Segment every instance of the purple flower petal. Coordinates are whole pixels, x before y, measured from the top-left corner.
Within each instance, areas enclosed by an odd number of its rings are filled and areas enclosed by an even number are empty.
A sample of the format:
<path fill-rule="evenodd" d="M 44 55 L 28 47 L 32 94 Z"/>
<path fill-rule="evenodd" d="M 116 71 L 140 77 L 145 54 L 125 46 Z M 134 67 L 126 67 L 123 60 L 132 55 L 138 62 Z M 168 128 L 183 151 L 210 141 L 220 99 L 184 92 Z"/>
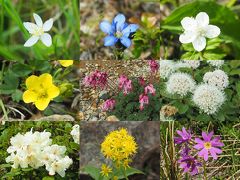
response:
<path fill-rule="evenodd" d="M 99 26 L 102 31 L 107 34 L 112 34 L 113 32 L 112 25 L 107 21 L 102 21 Z"/>
<path fill-rule="evenodd" d="M 114 18 L 113 22 L 115 23 L 116 27 L 116 31 L 122 31 L 123 26 L 124 28 L 125 22 L 125 16 L 123 14 L 119 14 Z"/>
<path fill-rule="evenodd" d="M 112 46 L 116 44 L 114 43 L 116 43 L 118 39 L 116 37 L 112 36 L 106 36 L 104 39 L 104 46 Z"/>
<path fill-rule="evenodd" d="M 195 142 L 199 144 L 202 144 L 203 146 L 204 142 L 199 138 L 195 138 Z"/>
<path fill-rule="evenodd" d="M 214 159 L 216 160 L 217 159 L 217 155 L 214 149 L 215 148 L 212 148 L 209 150 L 211 155 L 213 158 Z"/>
<path fill-rule="evenodd" d="M 127 48 L 131 46 L 131 40 L 128 38 L 123 36 L 123 37 L 120 38 L 120 42 L 126 47 L 127 47 Z"/>
<path fill-rule="evenodd" d="M 206 132 L 202 132 L 202 136 L 204 140 L 205 141 L 209 141 L 210 139 L 209 140 L 208 136 Z"/>
<path fill-rule="evenodd" d="M 204 146 L 203 144 L 196 144 L 194 147 L 195 149 L 199 150 L 205 147 Z"/>

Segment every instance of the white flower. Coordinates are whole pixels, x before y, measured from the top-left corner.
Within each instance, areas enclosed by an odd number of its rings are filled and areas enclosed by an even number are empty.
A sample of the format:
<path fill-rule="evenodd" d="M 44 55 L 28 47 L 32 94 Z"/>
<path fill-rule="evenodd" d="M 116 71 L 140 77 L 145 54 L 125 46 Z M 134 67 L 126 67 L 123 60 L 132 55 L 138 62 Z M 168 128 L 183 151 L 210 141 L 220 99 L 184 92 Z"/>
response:
<path fill-rule="evenodd" d="M 80 140 L 80 129 L 78 128 L 80 128 L 78 124 L 77 124 L 72 127 L 72 131 L 69 133 L 71 134 L 73 138 L 75 143 L 79 144 Z"/>
<path fill-rule="evenodd" d="M 25 42 L 24 46 L 27 47 L 33 46 L 39 39 L 48 47 L 50 47 L 52 43 L 52 39 L 50 35 L 51 34 L 45 33 L 48 32 L 52 27 L 53 23 L 53 19 L 51 18 L 44 23 L 42 21 L 41 17 L 38 15 L 34 13 L 33 16 L 35 20 L 36 24 L 29 22 L 24 22 L 23 24 L 24 26 L 32 36 Z"/>
<path fill-rule="evenodd" d="M 224 71 L 220 70 L 216 70 L 212 72 L 209 72 L 205 73 L 204 78 L 203 76 L 203 81 L 208 84 L 211 85 L 213 85 L 217 87 L 221 90 L 223 90 L 227 87 L 229 83 L 228 76 Z"/>
<path fill-rule="evenodd" d="M 206 46 L 206 38 L 215 38 L 220 35 L 220 30 L 217 26 L 213 25 L 209 25 L 209 18 L 208 14 L 204 12 L 201 12 L 197 14 L 196 18 L 190 17 L 186 17 L 182 19 L 181 24 L 184 30 L 184 33 L 180 35 L 179 40 L 180 42 L 184 44 L 188 43 L 192 43 L 195 50 L 198 51 L 202 51 Z"/>
<path fill-rule="evenodd" d="M 160 60 L 160 71 L 159 69 L 160 73 L 160 77 L 163 79 L 165 79 L 169 77 L 176 69 L 175 64 L 173 61 L 169 60 Z"/>
<path fill-rule="evenodd" d="M 182 61 L 186 64 L 187 64 L 188 67 L 193 69 L 197 69 L 200 65 L 201 60 L 200 62 L 200 60 L 186 60 Z"/>
<path fill-rule="evenodd" d="M 212 114 L 216 113 L 217 111 L 222 105 L 224 103 L 225 97 L 224 93 L 215 86 L 206 84 L 201 84 L 203 85 L 199 85 L 196 89 L 193 96 L 193 102 L 205 113 L 209 115 Z"/>
<path fill-rule="evenodd" d="M 183 73 L 179 72 L 180 73 L 175 73 L 170 76 L 169 79 L 166 84 L 166 89 L 169 94 L 176 94 L 182 96 L 180 97 L 186 96 L 189 92 L 193 92 L 193 91 L 195 88 L 195 82 L 192 77 L 188 74 L 187 73 Z"/>
<path fill-rule="evenodd" d="M 217 67 L 215 68 L 219 68 L 224 64 L 224 60 L 208 60 L 207 63 L 208 63 L 212 66 Z"/>

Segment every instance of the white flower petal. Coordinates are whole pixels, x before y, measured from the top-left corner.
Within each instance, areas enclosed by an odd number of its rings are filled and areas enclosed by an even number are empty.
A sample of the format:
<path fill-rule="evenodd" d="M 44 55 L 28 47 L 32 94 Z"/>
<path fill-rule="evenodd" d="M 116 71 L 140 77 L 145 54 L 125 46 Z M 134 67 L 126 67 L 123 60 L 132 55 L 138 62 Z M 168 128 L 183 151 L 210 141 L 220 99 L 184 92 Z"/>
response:
<path fill-rule="evenodd" d="M 201 36 L 200 36 L 196 38 L 192 43 L 195 50 L 199 52 L 203 50 L 206 46 L 206 38 Z"/>
<path fill-rule="evenodd" d="M 43 29 L 45 33 L 46 32 L 50 30 L 52 28 L 53 24 L 53 20 L 51 17 L 50 19 L 46 21 L 43 25 Z"/>
<path fill-rule="evenodd" d="M 35 30 L 36 29 L 38 28 L 36 24 L 29 22 L 25 22 L 23 23 L 24 27 L 28 30 L 28 32 L 32 34 Z"/>
<path fill-rule="evenodd" d="M 214 38 L 220 35 L 220 28 L 216 27 L 218 26 L 212 25 L 208 25 L 206 29 L 206 37 L 209 38 Z"/>
<path fill-rule="evenodd" d="M 186 30 L 194 30 L 192 29 L 196 28 L 197 23 L 196 22 L 194 18 L 186 17 L 182 19 L 181 24 L 185 31 Z"/>
<path fill-rule="evenodd" d="M 180 35 L 179 40 L 181 43 L 185 44 L 186 43 L 190 43 L 194 41 L 196 37 L 195 33 L 191 31 L 185 31 L 184 33 Z"/>
<path fill-rule="evenodd" d="M 204 27 L 208 25 L 209 23 L 209 18 L 208 14 L 204 12 L 201 12 L 197 14 L 196 19 L 198 25 L 202 27 Z"/>
<path fill-rule="evenodd" d="M 32 36 L 25 42 L 24 46 L 27 47 L 31 47 L 32 46 L 39 40 L 39 36 Z"/>
<path fill-rule="evenodd" d="M 50 35 L 48 33 L 44 33 L 40 38 L 43 43 L 44 44 L 48 47 L 50 47 L 52 43 L 52 39 Z"/>
<path fill-rule="evenodd" d="M 33 12 L 34 19 L 37 25 L 37 26 L 42 27 L 43 25 L 42 19 L 41 18 L 38 14 L 34 13 Z"/>

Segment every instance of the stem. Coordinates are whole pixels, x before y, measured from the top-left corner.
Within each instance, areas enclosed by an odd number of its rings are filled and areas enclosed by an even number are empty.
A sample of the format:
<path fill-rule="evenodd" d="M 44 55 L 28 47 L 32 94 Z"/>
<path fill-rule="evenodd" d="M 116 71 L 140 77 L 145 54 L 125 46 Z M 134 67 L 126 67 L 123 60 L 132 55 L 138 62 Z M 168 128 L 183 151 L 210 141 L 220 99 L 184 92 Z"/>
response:
<path fill-rule="evenodd" d="M 206 168 L 206 164 L 205 160 L 203 164 L 204 174 L 204 179 L 207 180 L 207 175 Z"/>
<path fill-rule="evenodd" d="M 124 169 L 123 167 L 123 173 L 126 180 L 128 180 L 128 178 Z"/>

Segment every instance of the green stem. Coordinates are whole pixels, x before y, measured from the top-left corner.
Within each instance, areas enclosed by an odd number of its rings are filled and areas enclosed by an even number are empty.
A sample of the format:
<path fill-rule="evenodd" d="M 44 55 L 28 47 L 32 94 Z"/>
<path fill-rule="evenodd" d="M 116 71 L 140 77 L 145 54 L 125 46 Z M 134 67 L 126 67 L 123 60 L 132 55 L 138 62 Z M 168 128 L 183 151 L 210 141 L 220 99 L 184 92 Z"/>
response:
<path fill-rule="evenodd" d="M 204 174 L 204 179 L 207 180 L 207 175 L 206 168 L 206 164 L 205 160 L 203 164 Z"/>
<path fill-rule="evenodd" d="M 123 167 L 122 171 L 126 180 L 128 180 L 128 178 L 124 169 Z"/>

